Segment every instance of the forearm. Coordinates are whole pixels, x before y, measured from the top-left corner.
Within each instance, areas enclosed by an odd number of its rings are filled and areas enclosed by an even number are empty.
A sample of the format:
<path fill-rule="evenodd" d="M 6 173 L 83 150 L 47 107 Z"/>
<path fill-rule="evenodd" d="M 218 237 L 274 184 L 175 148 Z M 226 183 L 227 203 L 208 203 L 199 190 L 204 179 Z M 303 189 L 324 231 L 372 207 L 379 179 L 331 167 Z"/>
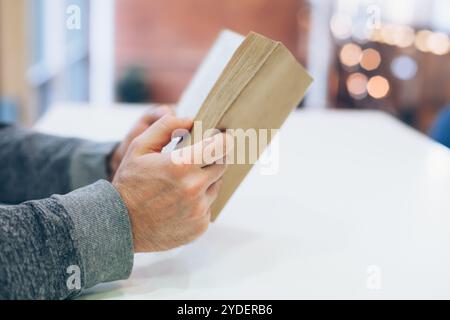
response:
<path fill-rule="evenodd" d="M 131 229 L 127 210 L 120 196 L 111 184 L 105 181 L 100 181 L 94 184 L 63 196 L 54 196 L 48 199 L 28 202 L 17 206 L 4 206 L 0 208 L 0 299 L 66 299 L 78 294 L 83 290 L 99 283 L 127 278 L 131 271 L 133 260 L 133 249 Z M 76 287 L 77 282 L 71 282 L 71 276 L 76 276 L 76 270 L 80 271 L 80 288 Z"/>
<path fill-rule="evenodd" d="M 11 204 L 17 204 L 25 201 L 46 198 L 55 193 L 64 194 L 94 182 L 100 179 L 108 179 L 108 172 L 107 159 L 116 146 L 112 143 L 100 144 L 81 140 L 56 137 L 36 133 L 15 127 L 0 127 L 0 183 L 0 202 Z"/>

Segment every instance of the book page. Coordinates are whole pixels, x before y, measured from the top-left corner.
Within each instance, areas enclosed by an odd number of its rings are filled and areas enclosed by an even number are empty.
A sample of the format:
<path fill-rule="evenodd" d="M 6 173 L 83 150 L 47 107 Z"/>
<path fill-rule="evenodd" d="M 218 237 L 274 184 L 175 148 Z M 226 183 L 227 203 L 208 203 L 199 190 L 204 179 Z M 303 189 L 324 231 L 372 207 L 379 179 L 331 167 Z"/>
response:
<path fill-rule="evenodd" d="M 211 90 L 214 86 L 235 52 L 245 39 L 245 37 L 239 34 L 229 30 L 223 30 L 220 34 L 204 61 L 202 63 L 189 85 L 183 94 L 177 106 L 177 115 L 180 117 L 187 117 L 194 118 L 200 109 Z"/>

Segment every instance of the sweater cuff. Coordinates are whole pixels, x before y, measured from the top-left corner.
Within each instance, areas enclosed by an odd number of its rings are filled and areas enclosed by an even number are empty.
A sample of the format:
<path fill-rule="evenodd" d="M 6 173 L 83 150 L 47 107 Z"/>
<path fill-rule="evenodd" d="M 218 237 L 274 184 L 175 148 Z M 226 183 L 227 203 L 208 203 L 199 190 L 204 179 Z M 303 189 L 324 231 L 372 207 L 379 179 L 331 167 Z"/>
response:
<path fill-rule="evenodd" d="M 73 237 L 80 256 L 84 288 L 89 288 L 99 283 L 120 280 L 128 278 L 132 270 L 134 253 L 132 238 L 132 231 L 127 209 L 117 190 L 107 181 L 102 180 L 94 184 L 63 196 L 54 196 L 70 215 L 74 223 L 74 233 Z"/>
<path fill-rule="evenodd" d="M 103 143 L 83 142 L 75 151 L 71 159 L 69 173 L 70 171 L 71 190 L 75 190 L 93 183 L 101 179 L 107 180 L 109 179 L 108 160 L 115 149 L 118 145 L 118 143 Z"/>

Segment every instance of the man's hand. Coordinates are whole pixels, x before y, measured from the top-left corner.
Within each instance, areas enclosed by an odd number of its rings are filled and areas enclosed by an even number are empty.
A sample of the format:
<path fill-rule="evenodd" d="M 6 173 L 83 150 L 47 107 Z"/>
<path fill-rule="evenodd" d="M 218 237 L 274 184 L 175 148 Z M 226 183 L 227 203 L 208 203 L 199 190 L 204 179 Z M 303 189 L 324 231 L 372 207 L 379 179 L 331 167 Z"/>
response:
<path fill-rule="evenodd" d="M 222 164 L 215 164 L 220 160 L 231 150 L 231 144 L 223 133 L 200 143 L 210 146 L 216 143 L 219 151 L 214 153 L 214 157 L 209 159 L 209 163 L 193 164 L 174 162 L 171 154 L 162 154 L 160 150 L 171 141 L 173 131 L 180 129 L 188 130 L 192 128 L 192 120 L 184 120 L 168 115 L 159 120 L 133 141 L 116 174 L 113 184 L 121 195 L 129 211 L 132 228 L 135 252 L 150 252 L 161 251 L 175 248 L 193 241 L 207 230 L 210 220 L 210 206 L 217 197 L 221 182 L 226 166 Z M 186 148 L 192 148 L 191 152 L 199 152 L 197 145 Z"/>
<path fill-rule="evenodd" d="M 109 167 L 110 175 L 110 179 L 112 180 L 130 145 L 133 140 L 141 134 L 158 120 L 166 115 L 174 115 L 174 112 L 172 108 L 168 106 L 162 106 L 151 110 L 142 116 L 129 132 L 123 141 L 116 149 L 112 155 L 110 159 Z"/>

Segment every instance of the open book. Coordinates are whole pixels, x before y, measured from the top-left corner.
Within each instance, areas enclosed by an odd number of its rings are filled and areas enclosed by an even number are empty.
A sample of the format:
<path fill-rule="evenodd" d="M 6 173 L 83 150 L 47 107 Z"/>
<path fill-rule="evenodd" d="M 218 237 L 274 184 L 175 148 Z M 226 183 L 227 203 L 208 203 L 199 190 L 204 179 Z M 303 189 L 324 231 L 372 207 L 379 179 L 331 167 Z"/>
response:
<path fill-rule="evenodd" d="M 284 45 L 255 33 L 251 33 L 246 37 L 227 30 L 221 33 L 209 53 L 180 100 L 177 110 L 178 115 L 182 117 L 190 117 L 202 123 L 202 132 L 212 128 L 222 129 L 263 130 L 279 129 L 292 111 L 299 105 L 312 81 L 312 79 Z M 229 199 L 251 169 L 253 163 L 235 164 L 229 166 L 223 178 L 223 184 L 218 198 L 212 206 L 212 220 L 215 220 Z M 263 147 L 256 151 L 258 157 L 263 153 Z M 183 141 L 183 146 L 194 141 Z M 196 137 L 195 133 L 191 133 L 191 137 Z"/>

